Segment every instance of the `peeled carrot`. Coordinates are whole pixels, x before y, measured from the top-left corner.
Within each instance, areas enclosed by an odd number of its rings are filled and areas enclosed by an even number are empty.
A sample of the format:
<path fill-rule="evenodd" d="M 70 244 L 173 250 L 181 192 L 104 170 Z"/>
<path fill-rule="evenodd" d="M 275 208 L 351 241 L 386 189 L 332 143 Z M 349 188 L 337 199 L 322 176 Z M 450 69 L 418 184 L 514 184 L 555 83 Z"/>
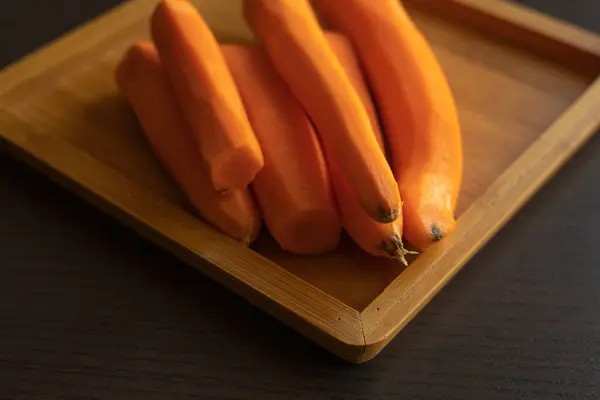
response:
<path fill-rule="evenodd" d="M 379 146 L 385 154 L 383 136 L 380 125 L 378 115 L 371 97 L 371 95 L 363 74 L 362 67 L 353 47 L 351 42 L 342 34 L 334 32 L 325 32 L 325 37 L 331 49 L 347 75 L 361 102 L 366 111 L 376 140 Z"/>
<path fill-rule="evenodd" d="M 208 164 L 213 187 L 219 191 L 243 188 L 249 184 L 262 167 L 264 162 L 260 147 L 250 125 L 237 89 L 213 33 L 191 3 L 181 0 L 162 0 L 156 8 L 151 20 L 151 31 L 166 73 L 175 91 L 177 99 L 184 116 L 195 135 L 201 154 Z"/>
<path fill-rule="evenodd" d="M 367 252 L 373 255 L 387 257 L 399 260 L 407 265 L 405 255 L 413 252 L 405 250 L 402 240 L 403 225 L 401 216 L 393 222 L 385 224 L 376 222 L 365 213 L 333 158 L 328 156 L 329 167 L 338 206 L 344 228 L 352 238 L 357 245 Z M 327 32 L 326 37 L 331 48 L 342 65 L 367 111 L 371 122 L 376 139 L 381 149 L 385 148 L 377 114 L 366 83 L 357 57 L 351 44 L 342 34 Z"/>
<path fill-rule="evenodd" d="M 254 241 L 260 229 L 261 221 L 256 207 L 248 189 L 233 190 L 225 194 L 219 194 L 213 188 L 206 164 L 194 145 L 193 135 L 185 123 L 177 104 L 173 91 L 162 69 L 159 57 L 153 44 L 149 42 L 137 42 L 129 50 L 117 68 L 116 79 L 121 92 L 132 107 L 148 140 L 159 159 L 187 196 L 190 202 L 204 219 L 223 232 L 247 245 Z"/>
<path fill-rule="evenodd" d="M 374 219 L 380 222 L 391 222 L 399 217 L 401 209 L 401 202 L 397 184 L 383 153 L 377 143 L 366 111 L 337 58 L 330 48 L 307 0 L 244 0 L 244 15 L 251 28 L 262 41 L 277 71 L 284 79 L 315 125 L 322 140 L 323 145 L 333 156 L 365 211 Z"/>
<path fill-rule="evenodd" d="M 283 249 L 298 254 L 318 254 L 334 249 L 339 242 L 341 226 L 333 198 L 328 170 L 316 135 L 306 114 L 281 77 L 276 73 L 268 56 L 261 46 L 225 45 L 221 47 L 239 90 L 252 126 L 263 150 L 265 164 L 253 182 L 252 187 L 266 225 L 274 238 Z"/>
<path fill-rule="evenodd" d="M 347 0 L 343 1 L 313 0 L 313 5 L 327 26 L 347 36 L 353 43 L 361 60 L 376 100 L 390 147 L 392 167 L 399 185 L 403 200 L 404 234 L 408 241 L 421 250 L 438 241 L 456 228 L 454 214 L 462 179 L 463 159 L 460 126 L 457 111 L 452 93 L 441 66 L 426 39 L 414 24 L 399 0 Z"/>

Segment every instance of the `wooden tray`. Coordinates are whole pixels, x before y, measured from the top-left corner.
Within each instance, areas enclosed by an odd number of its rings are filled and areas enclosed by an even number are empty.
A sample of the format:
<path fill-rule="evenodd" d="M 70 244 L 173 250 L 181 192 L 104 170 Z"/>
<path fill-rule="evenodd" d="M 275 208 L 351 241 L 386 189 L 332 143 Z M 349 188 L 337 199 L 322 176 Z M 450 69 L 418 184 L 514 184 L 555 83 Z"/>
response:
<path fill-rule="evenodd" d="M 148 19 L 156 0 L 132 0 L 6 69 L 0 76 L 0 134 L 2 147 L 116 218 L 344 359 L 359 363 L 373 358 L 496 231 L 548 180 L 593 133 L 600 123 L 600 83 L 593 82 L 600 72 L 600 37 L 509 3 L 492 0 L 407 0 L 409 10 L 435 48 L 455 92 L 464 129 L 465 161 L 465 184 L 460 200 L 457 231 L 421 255 L 406 270 L 396 263 L 368 257 L 346 240 L 337 252 L 321 257 L 294 257 L 279 250 L 265 234 L 253 249 L 245 248 L 202 223 L 186 211 L 178 190 L 156 162 L 126 104 L 118 96 L 111 76 L 117 59 L 133 40 L 148 37 Z M 222 41 L 251 38 L 240 16 L 238 1 L 196 0 L 197 5 Z"/>

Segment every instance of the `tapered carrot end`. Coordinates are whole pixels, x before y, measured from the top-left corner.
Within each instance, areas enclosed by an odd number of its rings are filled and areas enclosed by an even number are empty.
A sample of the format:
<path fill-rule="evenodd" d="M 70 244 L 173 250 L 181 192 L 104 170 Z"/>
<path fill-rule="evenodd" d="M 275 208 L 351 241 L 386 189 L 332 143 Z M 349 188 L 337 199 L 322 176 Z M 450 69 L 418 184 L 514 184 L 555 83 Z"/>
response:
<path fill-rule="evenodd" d="M 394 234 L 389 240 L 383 241 L 379 247 L 381 251 L 383 251 L 387 257 L 399 261 L 406 266 L 408 266 L 408 261 L 406 256 L 411 255 L 418 255 L 419 253 L 415 251 L 407 250 L 404 245 L 402 240 L 399 234 Z"/>
<path fill-rule="evenodd" d="M 136 65 L 145 61 L 159 62 L 158 54 L 152 42 L 148 41 L 135 41 L 125 53 L 115 69 L 114 74 L 117 85 L 122 90 L 127 83 L 127 82 L 134 78 L 136 74 Z"/>
<path fill-rule="evenodd" d="M 150 21 L 150 25 L 153 33 L 159 25 L 164 17 L 168 12 L 169 4 L 169 0 L 161 0 L 156 6 L 151 16 Z"/>
<path fill-rule="evenodd" d="M 114 70 L 114 76 L 118 87 L 122 89 L 125 85 L 135 73 L 135 65 L 136 59 L 139 55 L 138 44 L 134 43 L 124 54 Z"/>
<path fill-rule="evenodd" d="M 401 210 L 397 209 L 393 210 L 380 208 L 379 211 L 375 217 L 376 217 L 376 221 L 382 223 L 389 223 L 393 222 L 397 220 L 401 214 Z"/>
<path fill-rule="evenodd" d="M 443 218 L 437 218 L 428 222 L 422 221 L 416 226 L 408 222 L 405 223 L 405 236 L 410 243 L 418 249 L 422 251 L 434 244 L 442 240 L 455 230 L 456 222 L 454 218 L 449 215 Z"/>
<path fill-rule="evenodd" d="M 154 58 L 158 59 L 158 53 L 155 46 L 151 41 L 147 40 L 140 40 L 133 43 L 130 51 L 134 51 L 144 55 L 145 57 Z"/>
<path fill-rule="evenodd" d="M 433 242 L 437 242 L 441 240 L 444 236 L 444 232 L 436 225 L 432 225 L 431 229 L 430 227 L 432 239 Z"/>
<path fill-rule="evenodd" d="M 241 240 L 241 242 L 244 246 L 249 247 L 256 239 L 260 230 L 260 224 L 257 228 L 252 231 L 247 233 Z"/>
<path fill-rule="evenodd" d="M 195 17 L 199 15 L 197 10 L 188 0 L 161 0 L 155 8 L 150 20 L 151 32 L 153 36 L 155 36 L 160 33 L 165 25 L 173 24 L 177 19 L 176 15 L 180 16 L 185 15 Z"/>
<path fill-rule="evenodd" d="M 452 232 L 453 232 L 456 227 L 456 222 L 453 217 L 448 217 L 445 219 L 441 219 L 431 224 L 429 228 L 429 234 L 431 243 L 439 242 L 440 241 Z"/>
<path fill-rule="evenodd" d="M 411 255 L 417 255 L 420 253 L 416 251 L 407 250 L 404 246 L 403 243 L 397 251 L 393 258 L 401 262 L 406 266 L 410 265 L 409 264 L 406 258 L 406 256 Z"/>

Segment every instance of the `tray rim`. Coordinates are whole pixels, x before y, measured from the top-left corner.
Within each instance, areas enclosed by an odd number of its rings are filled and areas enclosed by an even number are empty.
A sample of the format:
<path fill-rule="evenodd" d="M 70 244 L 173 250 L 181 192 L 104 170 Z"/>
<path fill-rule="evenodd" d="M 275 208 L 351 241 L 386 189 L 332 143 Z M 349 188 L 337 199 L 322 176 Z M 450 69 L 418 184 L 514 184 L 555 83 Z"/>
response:
<path fill-rule="evenodd" d="M 461 217 L 456 231 L 422 255 L 363 310 L 359 311 L 345 304 L 255 252 L 245 248 L 160 198 L 142 209 L 133 199 L 149 197 L 146 189 L 65 142 L 34 134 L 28 124 L 3 110 L 3 97 L 33 78 L 68 61 L 72 57 L 138 20 L 141 8 L 148 11 L 157 0 L 129 0 L 73 30 L 10 65 L 0 72 L 0 144 L 6 151 L 117 219 L 122 223 L 210 277 L 345 360 L 356 363 L 365 362 L 376 356 L 464 265 L 562 166 L 600 128 L 600 113 L 593 114 L 600 102 L 600 78 L 596 81 L 515 161 Z M 445 12 L 443 16 L 456 18 L 498 37 L 519 41 L 519 46 L 556 59 L 567 56 L 582 71 L 596 76 L 600 74 L 600 36 L 520 5 L 501 0 L 404 0 L 430 10 Z M 112 184 L 98 189 L 89 185 L 99 174 Z M 493 217 L 481 223 L 480 215 L 499 203 L 501 209 L 492 213 Z M 118 187 L 127 187 L 128 197 L 119 193 Z M 151 217 L 159 209 L 161 218 Z"/>

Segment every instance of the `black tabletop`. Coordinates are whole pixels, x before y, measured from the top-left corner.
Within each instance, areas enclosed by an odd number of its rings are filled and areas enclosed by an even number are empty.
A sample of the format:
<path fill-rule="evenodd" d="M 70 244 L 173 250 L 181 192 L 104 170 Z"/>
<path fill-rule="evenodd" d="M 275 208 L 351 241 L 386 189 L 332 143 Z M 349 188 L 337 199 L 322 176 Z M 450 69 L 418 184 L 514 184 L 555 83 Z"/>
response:
<path fill-rule="evenodd" d="M 0 154 L 0 399 L 67 398 L 169 399 L 184 398 L 219 399 L 544 399 L 600 398 L 600 169 L 600 137 L 593 139 L 458 275 L 376 359 L 360 366 L 346 364 L 89 206 L 22 165 Z M 0 67 L 7 64 L 120 1 L 116 0 L 14 0 L 0 2 Z M 522 2 L 600 32 L 600 2 L 596 0 L 526 0 Z"/>

